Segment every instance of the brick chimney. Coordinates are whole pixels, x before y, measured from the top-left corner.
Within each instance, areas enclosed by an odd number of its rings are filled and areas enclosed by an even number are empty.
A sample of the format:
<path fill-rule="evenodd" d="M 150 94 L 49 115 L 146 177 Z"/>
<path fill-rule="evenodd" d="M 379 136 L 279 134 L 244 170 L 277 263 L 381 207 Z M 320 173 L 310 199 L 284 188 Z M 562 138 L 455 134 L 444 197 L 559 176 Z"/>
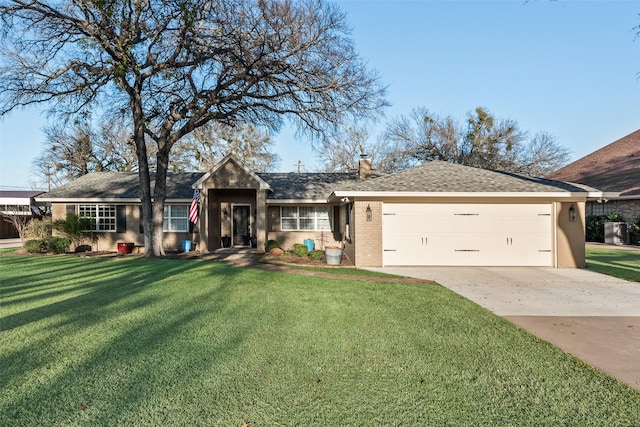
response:
<path fill-rule="evenodd" d="M 372 161 L 367 154 L 361 154 L 359 161 L 358 178 L 361 180 L 365 180 L 371 178 Z"/>

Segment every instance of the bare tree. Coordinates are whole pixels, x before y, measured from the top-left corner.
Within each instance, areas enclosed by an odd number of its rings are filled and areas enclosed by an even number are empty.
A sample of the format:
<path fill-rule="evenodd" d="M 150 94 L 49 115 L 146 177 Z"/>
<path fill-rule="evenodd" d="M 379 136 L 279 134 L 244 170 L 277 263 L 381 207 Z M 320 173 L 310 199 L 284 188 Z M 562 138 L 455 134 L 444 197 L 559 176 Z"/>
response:
<path fill-rule="evenodd" d="M 277 131 L 287 117 L 312 136 L 319 136 L 343 119 L 373 115 L 387 103 L 379 79 L 356 54 L 343 13 L 334 5 L 315 0 L 121 0 L 105 1 L 83 0 L 0 0 L 0 36 L 4 39 L 1 46 L 0 115 L 17 107 L 48 102 L 53 113 L 86 114 L 95 107 L 124 115 L 132 123 L 131 134 L 136 148 L 147 256 L 162 255 L 162 229 L 167 175 L 172 149 L 183 137 L 211 121 L 232 125 L 238 122 L 254 123 Z M 155 146 L 155 186 L 152 194 L 148 144 Z"/>
<path fill-rule="evenodd" d="M 97 129 L 93 128 L 87 121 L 66 126 L 62 123 L 44 128 L 46 140 L 41 154 L 33 160 L 34 172 L 38 185 L 45 185 L 50 188 L 59 186 L 71 180 L 94 171 L 134 171 L 137 163 L 134 144 L 121 123 L 104 123 Z"/>
<path fill-rule="evenodd" d="M 176 146 L 176 154 L 171 162 L 171 170 L 192 170 L 205 171 L 209 170 L 226 155 L 231 153 L 252 170 L 258 172 L 264 172 L 276 169 L 280 161 L 280 157 L 271 150 L 274 142 L 266 131 L 249 124 L 239 123 L 233 127 L 215 122 L 210 122 L 183 138 Z"/>
<path fill-rule="evenodd" d="M 17 231 L 22 244 L 24 247 L 25 237 L 25 230 L 28 224 L 32 217 L 32 213 L 30 207 L 21 205 L 12 206 L 14 210 L 1 212 L 2 220 L 12 225 Z"/>
<path fill-rule="evenodd" d="M 557 139 L 548 133 L 544 132 L 540 132 L 535 134 L 519 155 L 519 165 L 517 172 L 531 176 L 543 177 L 560 168 L 568 163 L 570 159 L 570 151 L 559 143 Z"/>
<path fill-rule="evenodd" d="M 415 109 L 409 117 L 404 116 L 391 121 L 387 126 L 383 136 L 387 146 L 393 155 L 395 170 L 413 166 L 426 161 L 440 160 L 477 167 L 540 176 L 558 168 L 569 160 L 569 151 L 547 133 L 537 133 L 532 139 L 527 139 L 527 133 L 520 129 L 514 120 L 494 118 L 484 107 L 479 107 L 467 115 L 466 128 L 451 117 L 440 118 L 422 107 Z"/>
<path fill-rule="evenodd" d="M 521 131 L 515 121 L 506 119 L 495 119 L 484 107 L 477 107 L 473 113 L 469 113 L 467 117 L 467 131 L 460 145 L 459 162 L 466 165 L 490 169 L 506 171 L 514 171 L 517 166 L 517 147 L 524 141 L 525 133 Z"/>
<path fill-rule="evenodd" d="M 461 158 L 459 143 L 462 133 L 458 124 L 450 117 L 441 118 L 434 114 L 424 107 L 418 107 L 408 116 L 402 116 L 389 123 L 382 137 L 386 144 L 388 153 L 385 157 L 394 165 L 389 168 L 394 171 L 408 168 L 429 160 L 439 160 L 460 162 Z"/>
<path fill-rule="evenodd" d="M 339 128 L 321 144 L 315 147 L 316 156 L 323 166 L 324 170 L 330 172 L 348 172 L 358 169 L 360 156 L 366 154 L 372 159 L 374 165 L 378 168 L 378 161 L 381 151 L 381 144 L 370 140 L 370 135 L 366 125 L 358 124 L 353 124 L 344 128 Z"/>

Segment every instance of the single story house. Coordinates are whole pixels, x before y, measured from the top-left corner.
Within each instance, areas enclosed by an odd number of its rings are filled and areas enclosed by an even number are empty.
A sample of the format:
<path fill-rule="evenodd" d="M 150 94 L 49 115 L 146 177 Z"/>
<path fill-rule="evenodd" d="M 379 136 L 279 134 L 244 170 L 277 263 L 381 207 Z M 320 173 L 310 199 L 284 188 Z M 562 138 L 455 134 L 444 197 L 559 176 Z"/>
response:
<path fill-rule="evenodd" d="M 361 158 L 358 173 L 254 173 L 232 156 L 227 156 L 207 173 L 172 173 L 168 175 L 164 228 L 164 245 L 167 250 L 179 250 L 182 240 L 193 240 L 196 251 L 207 252 L 226 246 L 263 248 L 267 240 L 277 240 L 284 249 L 311 238 L 319 249 L 340 245 L 346 255 L 356 266 L 425 265 L 583 267 L 585 262 L 584 249 L 584 211 L 587 198 L 602 196 L 599 191 L 585 186 L 435 161 L 393 174 L 372 177 L 370 158 Z M 63 218 L 70 212 L 95 219 L 100 250 L 114 250 L 118 242 L 143 243 L 137 173 L 100 172 L 89 174 L 42 195 L 39 199 L 51 203 L 54 219 Z M 200 193 L 199 220 L 196 227 L 189 227 L 188 212 L 195 188 Z"/>
<path fill-rule="evenodd" d="M 626 223 L 632 223 L 640 214 L 640 129 L 601 148 L 586 156 L 579 159 L 548 175 L 547 178 L 557 180 L 580 183 L 597 188 L 603 191 L 603 196 L 588 198 L 586 205 L 586 215 L 620 214 Z"/>

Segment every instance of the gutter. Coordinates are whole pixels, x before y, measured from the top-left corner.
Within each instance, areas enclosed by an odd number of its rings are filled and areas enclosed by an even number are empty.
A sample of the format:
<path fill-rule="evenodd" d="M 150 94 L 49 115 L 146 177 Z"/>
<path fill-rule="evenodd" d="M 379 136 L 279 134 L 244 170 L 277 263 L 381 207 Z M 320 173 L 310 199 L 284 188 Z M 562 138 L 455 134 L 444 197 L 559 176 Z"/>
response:
<path fill-rule="evenodd" d="M 329 196 L 328 201 L 333 201 L 344 197 L 383 198 L 527 198 L 564 199 L 583 200 L 589 197 L 604 197 L 605 194 L 613 194 L 615 193 L 592 192 L 490 192 L 413 192 L 391 191 L 335 191 Z"/>
<path fill-rule="evenodd" d="M 267 199 L 266 202 L 268 205 L 293 204 L 326 204 L 330 202 L 328 199 L 322 198 L 324 199 Z"/>
<path fill-rule="evenodd" d="M 58 198 L 36 197 L 36 202 L 63 203 L 75 204 L 84 203 L 93 203 L 102 204 L 106 203 L 123 204 L 136 204 L 141 203 L 140 198 L 69 198 Z M 167 198 L 164 203 L 190 203 L 193 199 L 171 199 Z"/>
<path fill-rule="evenodd" d="M 636 200 L 640 199 L 640 194 L 634 195 L 620 196 L 621 193 L 603 192 L 601 196 L 589 196 L 588 201 L 598 201 L 603 202 L 601 201 L 620 200 Z"/>

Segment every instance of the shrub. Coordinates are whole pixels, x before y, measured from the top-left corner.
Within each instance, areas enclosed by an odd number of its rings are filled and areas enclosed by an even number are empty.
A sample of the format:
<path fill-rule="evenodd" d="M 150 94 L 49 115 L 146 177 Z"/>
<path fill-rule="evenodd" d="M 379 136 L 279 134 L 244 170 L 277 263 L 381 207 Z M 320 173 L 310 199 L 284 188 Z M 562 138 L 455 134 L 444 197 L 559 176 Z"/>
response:
<path fill-rule="evenodd" d="M 42 253 L 47 251 L 47 242 L 44 240 L 31 239 L 33 240 L 27 240 L 24 244 L 24 248 L 27 252 L 32 253 Z"/>
<path fill-rule="evenodd" d="M 68 250 L 71 243 L 70 239 L 58 237 L 52 237 L 48 239 L 48 250 L 56 254 L 66 253 Z"/>
<path fill-rule="evenodd" d="M 597 242 L 604 242 L 604 223 L 612 221 L 622 221 L 622 218 L 619 214 L 615 213 L 613 214 L 593 215 L 587 216 L 586 221 L 586 241 Z"/>
<path fill-rule="evenodd" d="M 640 243 L 640 215 L 638 215 L 633 223 L 630 224 L 630 231 L 629 229 L 631 243 Z"/>
<path fill-rule="evenodd" d="M 323 258 L 323 251 L 319 250 L 312 250 L 309 255 L 310 259 L 315 260 L 322 260 Z"/>
<path fill-rule="evenodd" d="M 308 248 L 303 244 L 294 244 L 293 251 L 294 255 L 298 256 L 299 257 L 307 257 L 309 254 Z"/>
<path fill-rule="evenodd" d="M 67 238 L 77 246 L 83 244 L 86 238 L 92 241 L 95 239 L 95 235 L 93 231 L 95 228 L 95 220 L 90 218 L 82 218 L 75 214 L 69 213 L 65 220 L 57 220 L 53 222 L 53 228 Z"/>
<path fill-rule="evenodd" d="M 52 222 L 50 218 L 40 220 L 38 219 L 32 219 L 27 225 L 25 229 L 25 239 L 30 240 L 38 240 L 42 241 L 47 239 L 52 236 Z"/>
<path fill-rule="evenodd" d="M 278 242 L 274 240 L 268 240 L 265 244 L 265 252 L 269 252 L 273 249 L 276 248 L 280 248 L 280 246 Z"/>

